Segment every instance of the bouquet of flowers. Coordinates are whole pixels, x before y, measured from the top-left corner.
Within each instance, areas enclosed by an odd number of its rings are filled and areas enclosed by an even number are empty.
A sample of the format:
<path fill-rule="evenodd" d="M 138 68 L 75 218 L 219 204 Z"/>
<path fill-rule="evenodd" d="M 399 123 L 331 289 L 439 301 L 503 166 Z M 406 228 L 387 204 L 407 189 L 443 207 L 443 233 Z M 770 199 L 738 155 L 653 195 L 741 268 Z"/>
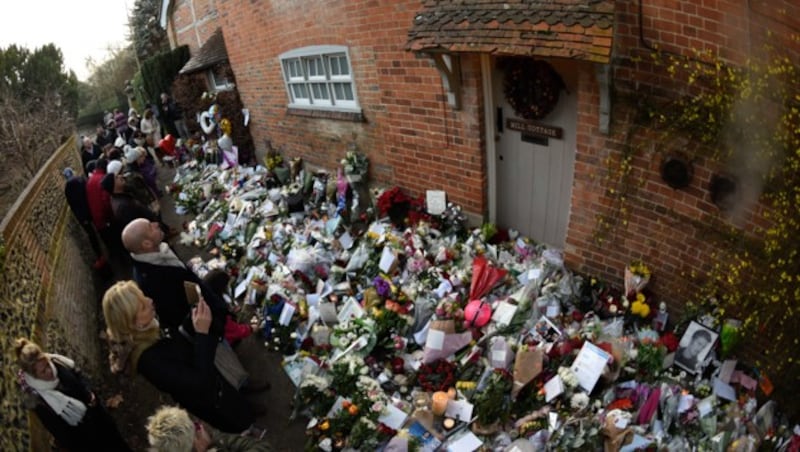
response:
<path fill-rule="evenodd" d="M 512 377 L 507 371 L 500 369 L 495 369 L 488 378 L 483 388 L 479 388 L 474 401 L 475 413 L 478 418 L 478 422 L 473 426 L 473 430 L 480 434 L 485 434 L 496 431 L 509 418 L 511 401 L 508 395 L 512 387 Z"/>
<path fill-rule="evenodd" d="M 427 392 L 446 391 L 456 383 L 455 375 L 456 365 L 444 359 L 439 359 L 431 363 L 421 365 L 417 373 L 417 381 L 421 388 Z"/>
<path fill-rule="evenodd" d="M 344 171 L 348 181 L 352 183 L 359 182 L 367 175 L 369 163 L 368 158 L 364 154 L 351 150 L 346 153 L 345 158 L 341 160 L 341 163 L 344 168 Z"/>
<path fill-rule="evenodd" d="M 650 269 L 640 260 L 633 260 L 625 269 L 625 274 L 624 278 L 625 292 L 626 297 L 632 298 L 646 286 L 650 279 L 651 273 Z"/>

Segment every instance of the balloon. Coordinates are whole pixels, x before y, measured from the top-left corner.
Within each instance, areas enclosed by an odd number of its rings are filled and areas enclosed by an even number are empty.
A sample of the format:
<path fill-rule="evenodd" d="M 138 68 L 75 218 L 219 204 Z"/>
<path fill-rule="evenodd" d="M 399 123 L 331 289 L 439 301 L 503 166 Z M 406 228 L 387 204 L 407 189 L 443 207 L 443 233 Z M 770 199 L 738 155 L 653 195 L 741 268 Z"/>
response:
<path fill-rule="evenodd" d="M 226 134 L 221 137 L 218 141 L 217 143 L 218 145 L 222 150 L 230 152 L 232 150 L 232 146 L 233 146 L 231 137 L 226 133 Z"/>
<path fill-rule="evenodd" d="M 175 147 L 175 137 L 169 134 L 159 141 L 158 146 L 161 149 L 166 153 L 170 155 L 174 155 Z"/>
<path fill-rule="evenodd" d="M 223 118 L 220 122 L 220 129 L 224 135 L 231 135 L 232 128 L 230 120 L 226 118 Z"/>
<path fill-rule="evenodd" d="M 491 318 L 492 314 L 491 305 L 480 300 L 472 300 L 467 305 L 464 311 L 464 323 L 466 328 L 474 327 L 479 328 L 487 324 Z"/>
<path fill-rule="evenodd" d="M 204 133 L 208 135 L 214 132 L 216 126 L 213 120 L 213 116 L 207 111 L 201 113 L 200 118 L 200 125 Z"/>

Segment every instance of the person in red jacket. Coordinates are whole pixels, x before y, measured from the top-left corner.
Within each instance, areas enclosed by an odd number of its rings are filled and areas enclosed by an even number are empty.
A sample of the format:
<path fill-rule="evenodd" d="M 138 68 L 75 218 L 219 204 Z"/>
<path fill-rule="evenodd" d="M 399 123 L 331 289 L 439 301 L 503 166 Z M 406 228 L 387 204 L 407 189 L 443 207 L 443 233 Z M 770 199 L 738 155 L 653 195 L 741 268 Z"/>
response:
<path fill-rule="evenodd" d="M 114 231 L 112 226 L 113 216 L 110 194 L 102 188 L 101 182 L 106 173 L 108 162 L 106 159 L 101 157 L 95 161 L 95 166 L 89 177 L 86 187 L 86 193 L 90 212 L 94 226 L 112 256 L 118 254 L 122 248 L 120 235 L 121 231 Z"/>

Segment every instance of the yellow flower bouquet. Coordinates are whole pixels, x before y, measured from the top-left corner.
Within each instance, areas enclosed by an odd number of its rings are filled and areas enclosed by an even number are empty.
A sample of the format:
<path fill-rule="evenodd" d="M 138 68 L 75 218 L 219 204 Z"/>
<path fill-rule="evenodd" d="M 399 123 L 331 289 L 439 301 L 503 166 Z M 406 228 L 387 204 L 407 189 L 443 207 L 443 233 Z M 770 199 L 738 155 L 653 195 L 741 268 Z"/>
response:
<path fill-rule="evenodd" d="M 649 281 L 651 276 L 651 271 L 641 260 L 633 260 L 625 269 L 625 274 L 624 278 L 625 292 L 626 296 L 631 299 L 645 287 Z"/>

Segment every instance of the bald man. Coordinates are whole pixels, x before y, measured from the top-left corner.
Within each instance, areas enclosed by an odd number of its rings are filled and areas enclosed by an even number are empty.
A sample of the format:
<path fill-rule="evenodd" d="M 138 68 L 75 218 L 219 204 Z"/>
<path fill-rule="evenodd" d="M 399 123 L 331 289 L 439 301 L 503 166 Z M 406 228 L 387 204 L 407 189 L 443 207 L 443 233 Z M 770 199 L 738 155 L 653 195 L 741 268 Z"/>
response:
<path fill-rule="evenodd" d="M 213 312 L 212 334 L 222 337 L 227 309 L 225 301 L 210 288 L 192 271 L 188 269 L 164 240 L 164 233 L 159 223 L 143 218 L 138 218 L 130 222 L 122 231 L 122 241 L 125 248 L 129 251 L 133 261 L 133 276 L 144 294 L 153 299 L 161 326 L 173 330 L 182 325 L 190 333 L 191 322 L 190 311 L 191 307 L 187 301 L 183 281 L 195 282 L 201 288 L 202 296 Z"/>

